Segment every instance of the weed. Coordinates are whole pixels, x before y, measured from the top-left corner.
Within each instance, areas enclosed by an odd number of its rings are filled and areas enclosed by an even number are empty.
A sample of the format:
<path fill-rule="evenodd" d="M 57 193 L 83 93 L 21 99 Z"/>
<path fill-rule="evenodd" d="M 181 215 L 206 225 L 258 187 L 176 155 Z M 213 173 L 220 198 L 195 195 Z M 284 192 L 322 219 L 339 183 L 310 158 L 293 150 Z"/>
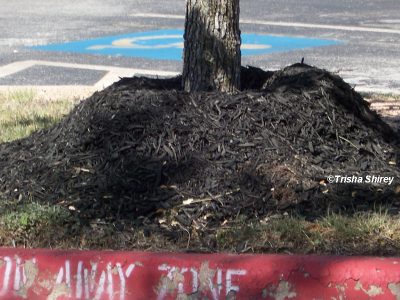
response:
<path fill-rule="evenodd" d="M 72 224 L 76 221 L 67 209 L 60 206 L 32 202 L 32 203 L 17 203 L 2 210 L 0 217 L 0 222 L 1 226 L 0 233 L 0 240 L 9 245 L 11 240 L 13 244 L 28 246 L 35 242 L 38 239 L 46 241 L 46 244 L 50 245 L 56 236 L 62 236 L 68 233 L 66 230 L 66 224 Z"/>

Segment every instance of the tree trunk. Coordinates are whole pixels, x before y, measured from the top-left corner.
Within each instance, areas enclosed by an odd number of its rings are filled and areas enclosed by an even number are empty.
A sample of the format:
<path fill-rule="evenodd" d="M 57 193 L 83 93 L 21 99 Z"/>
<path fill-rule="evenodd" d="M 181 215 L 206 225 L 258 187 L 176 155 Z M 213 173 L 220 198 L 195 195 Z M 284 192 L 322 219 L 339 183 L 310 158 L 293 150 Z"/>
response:
<path fill-rule="evenodd" d="M 183 87 L 186 92 L 217 90 L 224 92 L 232 93 L 240 89 L 240 79 L 241 57 L 240 46 L 241 42 L 239 24 L 239 0 L 187 0 L 185 29 L 184 40 L 184 61 L 182 81 Z"/>

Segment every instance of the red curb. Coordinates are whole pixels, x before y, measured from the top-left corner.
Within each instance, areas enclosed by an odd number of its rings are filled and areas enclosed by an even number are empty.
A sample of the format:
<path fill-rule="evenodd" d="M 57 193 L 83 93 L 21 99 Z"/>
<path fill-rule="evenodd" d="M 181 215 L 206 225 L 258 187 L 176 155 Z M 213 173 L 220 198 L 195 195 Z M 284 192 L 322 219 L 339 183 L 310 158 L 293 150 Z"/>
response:
<path fill-rule="evenodd" d="M 0 249 L 0 299 L 50 299 L 110 299 L 115 300 L 156 299 L 287 299 L 358 299 L 400 299 L 400 259 L 392 258 L 311 256 L 260 255 L 196 254 L 157 253 L 96 251 L 65 251 L 6 249 Z"/>

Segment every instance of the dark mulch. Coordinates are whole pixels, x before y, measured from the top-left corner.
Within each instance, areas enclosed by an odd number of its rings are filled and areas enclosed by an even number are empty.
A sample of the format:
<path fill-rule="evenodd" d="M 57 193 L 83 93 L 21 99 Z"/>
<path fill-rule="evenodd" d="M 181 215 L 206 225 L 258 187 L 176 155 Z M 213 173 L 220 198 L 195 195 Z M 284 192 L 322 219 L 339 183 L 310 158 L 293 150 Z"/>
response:
<path fill-rule="evenodd" d="M 241 214 L 252 218 L 261 217 L 279 211 L 292 211 L 313 218 L 326 212 L 340 210 L 349 212 L 368 209 L 377 204 L 387 204 L 395 211 L 400 204 L 399 184 L 398 135 L 371 110 L 367 102 L 339 77 L 326 71 L 305 65 L 297 64 L 276 72 L 265 72 L 255 68 L 244 68 L 242 79 L 243 91 L 233 96 L 214 92 L 188 94 L 179 90 L 180 78 L 166 79 L 126 78 L 82 102 L 55 127 L 38 132 L 24 139 L 0 145 L 0 192 L 7 198 L 31 199 L 74 206 L 82 219 L 146 219 L 170 217 L 184 227 L 195 223 L 201 226 L 215 225 Z M 326 182 L 327 175 L 368 175 L 395 176 L 395 182 L 390 186 L 366 184 L 330 184 Z"/>

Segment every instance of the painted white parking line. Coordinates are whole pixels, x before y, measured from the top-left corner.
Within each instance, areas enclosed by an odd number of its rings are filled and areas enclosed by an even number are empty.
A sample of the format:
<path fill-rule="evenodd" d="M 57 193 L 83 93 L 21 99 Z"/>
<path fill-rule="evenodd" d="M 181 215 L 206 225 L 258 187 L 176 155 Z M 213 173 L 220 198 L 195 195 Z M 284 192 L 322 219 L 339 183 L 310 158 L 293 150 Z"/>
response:
<path fill-rule="evenodd" d="M 116 70 L 112 70 L 107 73 L 101 80 L 97 82 L 94 86 L 97 90 L 101 90 L 120 80 L 120 78 L 127 77 L 132 77 L 136 75 L 144 75 L 168 77 L 178 75 L 178 73 L 172 72 L 156 71 L 152 70 L 136 69 L 130 69 L 122 70 L 124 69 L 120 69 Z"/>
<path fill-rule="evenodd" d="M 19 86 L 0 86 L 0 92 L 4 92 L 16 90 L 36 90 L 44 99 L 54 99 L 57 94 L 65 95 L 69 98 L 74 95 L 81 97 L 85 97 L 96 91 L 99 91 L 109 86 L 123 77 L 132 77 L 136 75 L 170 77 L 179 75 L 179 72 L 163 71 L 159 70 L 145 69 L 127 68 L 102 65 L 96 65 L 58 62 L 34 60 L 15 62 L 4 66 L 0 66 L 0 78 L 19 72 L 36 65 L 70 68 L 74 68 L 90 70 L 98 70 L 108 72 L 98 82 L 93 85 L 81 86 Z M 353 72 L 338 71 L 345 81 L 355 86 L 355 90 L 362 92 L 367 92 L 400 94 L 400 89 L 386 86 L 378 86 L 364 83 L 369 78 Z M 400 81 L 400 76 L 396 70 L 386 70 L 384 77 L 382 79 L 389 78 L 396 82 Z M 375 78 L 381 78 L 384 75 L 375 74 Z"/>
<path fill-rule="evenodd" d="M 138 73 L 148 75 L 169 76 L 173 76 L 177 74 L 176 72 L 165 71 L 146 69 L 129 68 L 109 66 L 105 65 L 99 65 L 83 64 L 73 63 L 57 62 L 51 61 L 33 60 L 25 61 L 13 63 L 16 65 L 19 63 L 24 64 L 28 64 L 59 67 L 70 68 L 78 68 L 82 69 L 93 70 L 112 71 L 118 74 L 120 73 L 122 74 L 131 73 L 135 74 Z"/>
<path fill-rule="evenodd" d="M 240 19 L 241 24 L 250 24 L 259 25 L 272 26 L 304 28 L 321 29 L 325 29 L 343 31 L 347 31 L 370 32 L 379 33 L 400 34 L 400 30 L 393 29 L 372 27 L 354 26 L 335 25 L 317 24 L 313 23 L 291 22 L 282 22 L 270 21 L 258 20 Z M 152 18 L 171 19 L 184 20 L 186 16 L 182 15 L 169 15 L 149 13 L 135 13 L 130 15 L 131 17 Z"/>
<path fill-rule="evenodd" d="M 1 66 L 0 67 L 0 78 L 8 76 L 26 69 L 31 67 L 35 65 L 35 62 L 33 61 L 18 61 L 20 62 L 15 62 L 7 65 Z"/>
<path fill-rule="evenodd" d="M 0 67 L 0 78 L 11 75 L 15 73 L 19 72 L 36 65 L 42 66 L 46 66 L 81 69 L 107 71 L 108 73 L 94 85 L 95 89 L 102 89 L 108 86 L 117 81 L 122 77 L 131 77 L 137 74 L 152 76 L 162 76 L 164 77 L 175 76 L 179 74 L 178 72 L 163 71 L 159 70 L 128 68 L 100 65 L 80 64 L 74 63 L 56 62 L 50 61 L 30 60 L 24 61 L 16 62 Z"/>

